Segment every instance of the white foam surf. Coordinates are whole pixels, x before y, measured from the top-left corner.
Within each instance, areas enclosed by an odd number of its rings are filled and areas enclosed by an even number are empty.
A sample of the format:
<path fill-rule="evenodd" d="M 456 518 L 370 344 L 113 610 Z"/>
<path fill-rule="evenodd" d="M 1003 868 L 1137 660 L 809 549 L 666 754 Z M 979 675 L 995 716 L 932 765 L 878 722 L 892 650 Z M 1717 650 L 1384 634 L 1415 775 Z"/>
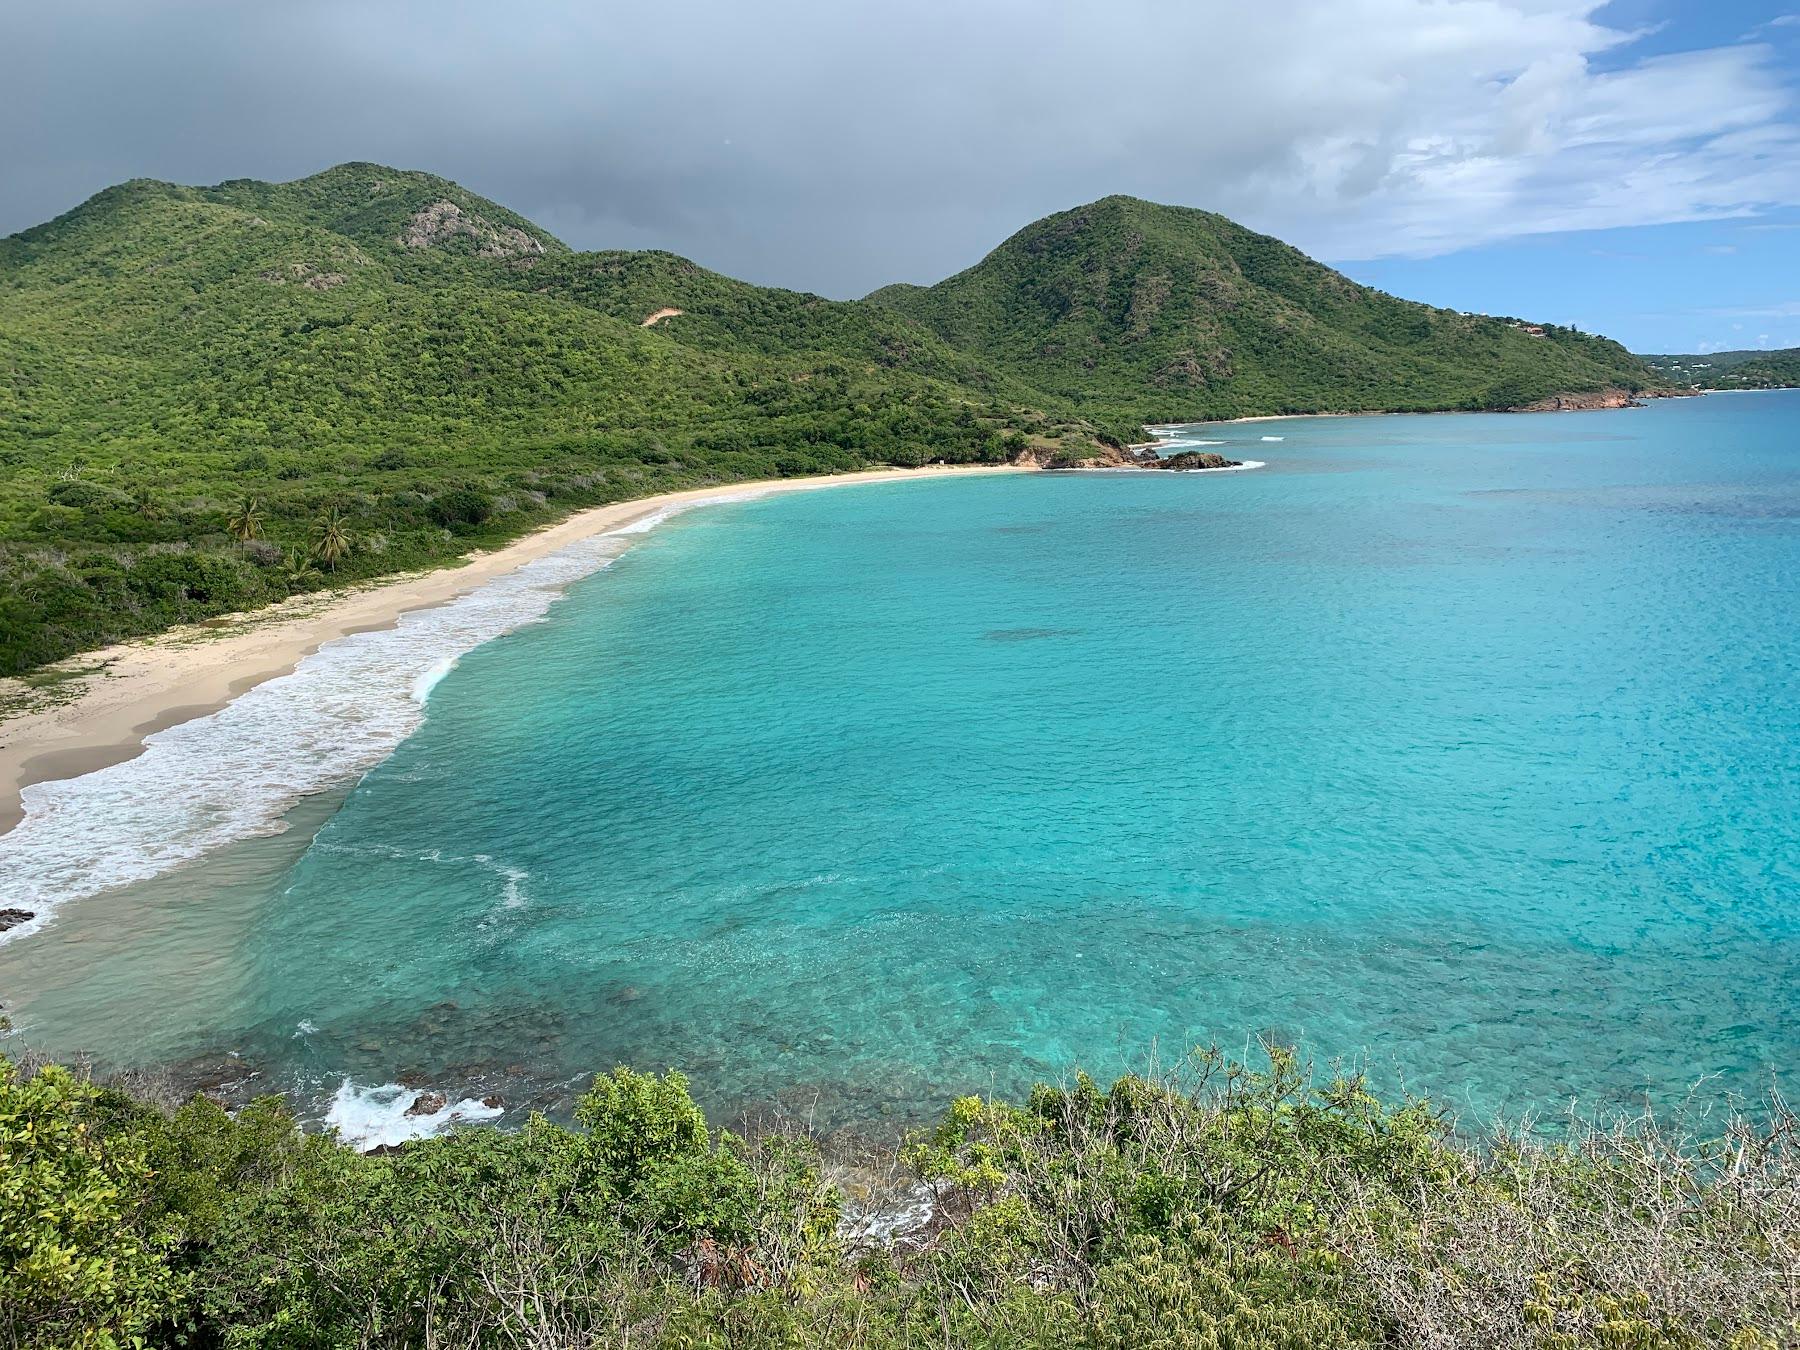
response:
<path fill-rule="evenodd" d="M 612 531 L 612 535 L 627 536 L 646 533 L 673 516 L 689 508 L 685 505 L 666 507 Z"/>
<path fill-rule="evenodd" d="M 364 1150 L 430 1137 L 456 1125 L 496 1119 L 503 1114 L 503 1107 L 489 1106 L 474 1098 L 447 1102 L 435 1111 L 414 1111 L 423 1092 L 391 1083 L 372 1087 L 359 1087 L 346 1077 L 335 1094 L 325 1114 L 325 1124 L 335 1129 L 344 1141 Z"/>
<path fill-rule="evenodd" d="M 0 944 L 31 935 L 63 904 L 158 875 L 234 840 L 278 832 L 287 812 L 300 798 L 355 779 L 385 758 L 423 721 L 430 693 L 463 653 L 542 617 L 570 583 L 603 568 L 623 552 L 627 540 L 692 507 L 757 495 L 729 492 L 662 509 L 621 529 L 590 537 L 516 569 L 447 604 L 402 615 L 394 628 L 344 637 L 325 644 L 287 675 L 266 681 L 214 713 L 150 735 L 136 758 L 80 777 L 26 787 L 23 820 L 0 839 L 0 903 L 33 911 L 34 918 L 0 935 Z"/>
<path fill-rule="evenodd" d="M 411 692 L 412 700 L 421 705 L 427 703 L 431 692 L 436 686 L 456 665 L 456 657 L 445 657 L 429 669 L 414 682 Z"/>
<path fill-rule="evenodd" d="M 937 1212 L 936 1195 L 930 1186 L 920 1183 L 878 1205 L 847 1204 L 839 1220 L 836 1235 L 852 1250 L 885 1249 L 929 1228 Z"/>

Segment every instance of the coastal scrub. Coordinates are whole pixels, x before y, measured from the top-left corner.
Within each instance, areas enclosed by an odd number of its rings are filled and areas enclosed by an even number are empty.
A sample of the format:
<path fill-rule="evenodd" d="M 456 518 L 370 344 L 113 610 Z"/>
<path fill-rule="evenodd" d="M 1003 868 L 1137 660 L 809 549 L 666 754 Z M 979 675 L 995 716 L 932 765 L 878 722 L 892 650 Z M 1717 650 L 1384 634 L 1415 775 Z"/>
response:
<path fill-rule="evenodd" d="M 1800 1160 L 1793 1116 L 1778 1100 L 1699 1139 L 1646 1118 L 1464 1136 L 1427 1102 L 1381 1103 L 1354 1077 L 1315 1081 L 1278 1048 L 1259 1072 L 1200 1053 L 1166 1074 L 1038 1087 L 1022 1105 L 965 1097 L 899 1155 L 929 1205 L 906 1226 L 852 1224 L 839 1186 L 846 1162 L 793 1132 L 745 1139 L 708 1127 L 680 1077 L 619 1070 L 595 1079 L 569 1126 L 535 1116 L 514 1133 L 475 1126 L 367 1156 L 300 1126 L 273 1097 L 231 1113 L 203 1097 L 166 1109 L 54 1066 L 0 1068 L 0 1346 L 1089 1346 L 1097 1347 L 1606 1346 L 1775 1348 L 1800 1336 Z"/>

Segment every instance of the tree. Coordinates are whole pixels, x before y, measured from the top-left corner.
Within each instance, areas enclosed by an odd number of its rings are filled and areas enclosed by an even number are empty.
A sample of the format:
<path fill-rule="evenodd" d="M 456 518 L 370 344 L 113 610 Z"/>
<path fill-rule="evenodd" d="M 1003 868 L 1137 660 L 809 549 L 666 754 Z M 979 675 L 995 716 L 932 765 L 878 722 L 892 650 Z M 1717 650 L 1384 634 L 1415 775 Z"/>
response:
<path fill-rule="evenodd" d="M 335 572 L 337 564 L 351 551 L 351 539 L 340 510 L 333 506 L 320 519 L 315 528 L 314 554 L 330 571 Z"/>
<path fill-rule="evenodd" d="M 264 520 L 260 498 L 250 495 L 243 498 L 227 522 L 227 531 L 240 549 L 262 534 Z"/>
<path fill-rule="evenodd" d="M 317 580 L 319 575 L 316 568 L 312 566 L 310 554 L 294 549 L 289 549 L 284 557 L 283 565 L 288 583 L 291 587 L 298 588 L 308 587 Z"/>

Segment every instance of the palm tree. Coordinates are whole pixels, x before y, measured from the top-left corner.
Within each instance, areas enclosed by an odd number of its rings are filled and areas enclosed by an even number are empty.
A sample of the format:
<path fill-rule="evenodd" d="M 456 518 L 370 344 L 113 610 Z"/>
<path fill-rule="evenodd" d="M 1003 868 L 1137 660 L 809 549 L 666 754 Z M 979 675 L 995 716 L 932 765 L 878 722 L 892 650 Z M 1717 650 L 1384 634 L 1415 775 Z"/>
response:
<path fill-rule="evenodd" d="M 338 507 L 332 507 L 320 519 L 315 528 L 316 536 L 313 552 L 328 569 L 334 572 L 337 565 L 351 550 L 351 537 Z"/>
<path fill-rule="evenodd" d="M 244 497 L 226 523 L 227 530 L 240 549 L 261 534 L 264 521 L 260 500 L 252 495 Z"/>
<path fill-rule="evenodd" d="M 310 555 L 297 549 L 289 549 L 285 557 L 284 562 L 287 581 L 291 587 L 298 588 L 307 586 L 318 576 L 317 569 L 313 567 Z"/>

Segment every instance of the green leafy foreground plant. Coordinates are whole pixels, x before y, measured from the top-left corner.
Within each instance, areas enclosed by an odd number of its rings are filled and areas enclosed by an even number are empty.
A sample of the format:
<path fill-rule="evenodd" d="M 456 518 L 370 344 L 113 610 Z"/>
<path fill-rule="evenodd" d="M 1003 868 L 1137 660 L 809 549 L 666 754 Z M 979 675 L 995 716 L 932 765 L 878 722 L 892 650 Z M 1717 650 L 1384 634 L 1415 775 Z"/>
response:
<path fill-rule="evenodd" d="M 1775 1347 L 1800 1334 L 1795 1231 L 1800 1187 L 1792 1117 L 1778 1101 L 1760 1124 L 1732 1119 L 1710 1145 L 1672 1136 L 1647 1120 L 1569 1129 L 1558 1142 L 1519 1132 L 1466 1142 L 1424 1102 L 1385 1107 L 1355 1078 L 1314 1084 L 1285 1051 L 1261 1073 L 1199 1054 L 1168 1073 L 1036 1089 L 1023 1106 L 963 1098 L 901 1155 L 913 1178 L 933 1191 L 933 1222 L 889 1247 L 840 1235 L 840 1199 L 814 1142 L 778 1133 L 750 1141 L 709 1128 L 681 1076 L 618 1070 L 594 1080 L 569 1128 L 535 1115 L 517 1132 L 471 1127 L 374 1157 L 301 1129 L 280 1099 L 262 1099 L 233 1114 L 201 1098 L 168 1113 L 52 1066 L 25 1073 L 0 1060 L 0 1346 L 852 1346 L 1337 1347 L 1382 1345 Z"/>
<path fill-rule="evenodd" d="M 178 1305 L 186 1286 L 168 1259 L 175 1235 L 153 1212 L 154 1177 L 144 1139 L 134 1134 L 108 1135 L 99 1130 L 90 1110 L 98 1094 L 61 1067 L 49 1066 L 21 1080 L 11 1062 L 0 1058 L 0 1324 L 10 1345 L 102 1346 L 133 1342 Z"/>

